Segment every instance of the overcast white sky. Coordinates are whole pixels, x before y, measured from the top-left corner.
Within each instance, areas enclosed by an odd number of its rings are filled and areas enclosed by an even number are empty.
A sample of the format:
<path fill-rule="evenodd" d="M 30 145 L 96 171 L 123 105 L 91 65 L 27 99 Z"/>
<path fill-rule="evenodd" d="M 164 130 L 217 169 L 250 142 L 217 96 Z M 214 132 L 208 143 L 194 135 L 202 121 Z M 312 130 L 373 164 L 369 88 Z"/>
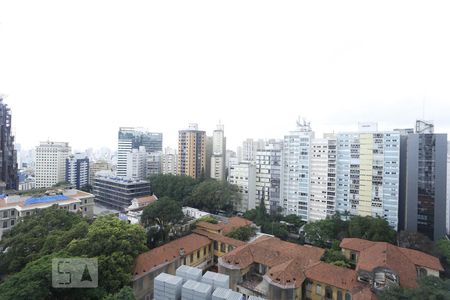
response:
<path fill-rule="evenodd" d="M 205 1 L 45 1 L 0 0 L 0 90 L 13 112 L 13 122 L 18 142 L 25 148 L 34 147 L 41 140 L 68 141 L 76 149 L 105 146 L 116 148 L 118 126 L 140 126 L 164 132 L 164 146 L 176 146 L 177 131 L 186 127 L 189 122 L 195 122 L 210 135 L 220 119 L 224 124 L 229 148 L 234 148 L 247 137 L 261 138 L 279 137 L 293 129 L 298 115 L 306 117 L 317 133 L 342 130 L 357 129 L 357 121 L 379 121 L 379 128 L 413 127 L 415 118 L 422 118 L 425 98 L 425 118 L 434 120 L 438 132 L 450 132 L 450 1 L 422 1 Z"/>

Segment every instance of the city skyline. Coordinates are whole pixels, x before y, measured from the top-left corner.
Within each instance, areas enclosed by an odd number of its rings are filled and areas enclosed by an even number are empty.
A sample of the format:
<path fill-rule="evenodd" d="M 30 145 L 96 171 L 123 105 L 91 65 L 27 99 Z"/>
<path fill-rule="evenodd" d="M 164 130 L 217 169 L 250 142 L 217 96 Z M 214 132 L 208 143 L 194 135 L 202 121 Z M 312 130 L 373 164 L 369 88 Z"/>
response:
<path fill-rule="evenodd" d="M 356 130 L 358 121 L 378 121 L 381 129 L 413 126 L 415 119 L 435 120 L 436 132 L 450 133 L 450 120 L 445 116 L 450 109 L 450 90 L 446 87 L 450 79 L 450 40 L 441 37 L 448 36 L 450 21 L 447 17 L 448 3 L 423 5 L 406 1 L 366 4 L 358 2 L 290 3 L 275 6 L 263 1 L 235 2 L 238 7 L 216 3 L 178 3 L 176 11 L 169 3 L 136 2 L 132 5 L 122 5 L 110 1 L 80 2 L 69 7 L 50 1 L 19 3 L 11 1 L 0 4 L 0 66 L 0 91 L 14 114 L 13 124 L 17 142 L 29 150 L 45 140 L 68 141 L 74 149 L 97 148 L 104 146 L 114 149 L 117 141 L 116 133 L 120 126 L 145 127 L 151 131 L 164 133 L 165 146 L 176 147 L 178 130 L 184 129 L 187 123 L 196 123 L 210 135 L 220 120 L 225 126 L 228 148 L 233 149 L 246 137 L 265 138 L 281 137 L 294 128 L 298 114 L 307 118 L 316 132 Z M 204 4 L 209 7 L 210 14 L 202 14 Z"/>

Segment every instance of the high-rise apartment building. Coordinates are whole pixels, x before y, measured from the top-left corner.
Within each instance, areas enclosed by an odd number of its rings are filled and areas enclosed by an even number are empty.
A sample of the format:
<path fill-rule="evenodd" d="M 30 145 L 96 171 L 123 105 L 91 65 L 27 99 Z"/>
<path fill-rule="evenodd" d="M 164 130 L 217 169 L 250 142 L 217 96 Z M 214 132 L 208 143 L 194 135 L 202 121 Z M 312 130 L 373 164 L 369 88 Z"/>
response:
<path fill-rule="evenodd" d="M 254 162 L 241 162 L 238 164 L 230 167 L 230 173 L 228 177 L 228 183 L 234 184 L 238 186 L 241 197 L 240 203 L 234 203 L 234 209 L 238 211 L 243 212 L 253 209 L 258 205 L 255 200 L 256 200 L 256 168 Z"/>
<path fill-rule="evenodd" d="M 45 142 L 41 142 L 39 146 L 36 147 L 35 174 L 36 180 L 36 188 L 43 188 L 50 187 L 60 182 L 65 181 L 66 169 L 66 160 L 70 154 L 71 148 L 67 142 L 55 142 L 47 141 Z"/>
<path fill-rule="evenodd" d="M 178 151 L 178 171 L 177 169 L 178 175 L 189 176 L 195 179 L 207 175 L 205 174 L 206 160 L 206 135 L 205 131 L 200 131 L 197 124 L 190 124 L 188 130 L 179 130 Z"/>
<path fill-rule="evenodd" d="M 400 178 L 400 134 L 396 132 L 378 132 L 376 124 L 360 124 L 360 132 L 342 133 L 337 134 L 337 157 L 336 180 L 336 210 L 345 215 L 378 216 L 386 219 L 392 228 L 397 229 L 398 225 Z"/>
<path fill-rule="evenodd" d="M 326 218 L 335 214 L 336 198 L 336 137 L 329 135 L 321 139 L 313 139 L 311 143 L 310 168 L 310 190 L 309 197 L 310 201 L 309 206 L 308 220 L 311 221 L 321 220 Z"/>
<path fill-rule="evenodd" d="M 266 209 L 275 214 L 282 206 L 280 203 L 280 194 L 281 188 L 280 184 L 281 178 L 281 168 L 282 160 L 281 158 L 283 142 L 280 140 L 269 140 L 262 149 L 257 150 L 256 155 L 256 198 L 255 202 L 257 207 L 262 199 L 264 199 Z"/>
<path fill-rule="evenodd" d="M 176 175 L 177 173 L 177 166 L 178 168 L 177 160 L 178 156 L 175 149 L 170 149 L 172 148 L 166 147 L 164 153 L 161 158 L 162 169 L 162 173 L 165 174 L 171 174 Z"/>
<path fill-rule="evenodd" d="M 139 149 L 142 145 L 147 153 L 150 153 L 160 151 L 162 151 L 162 145 L 163 137 L 162 133 L 157 133 L 149 132 L 141 128 L 125 127 L 119 128 L 118 139 L 117 167 L 117 176 L 122 177 L 127 177 L 127 154 L 133 150 L 131 149 Z"/>
<path fill-rule="evenodd" d="M 89 184 L 89 174 L 90 168 L 89 163 L 89 159 L 86 155 L 79 153 L 74 154 L 76 155 L 70 155 L 66 160 L 66 170 L 65 181 L 69 183 L 77 189 L 79 189 Z"/>
<path fill-rule="evenodd" d="M 0 180 L 0 184 L 3 188 L 8 189 L 18 190 L 19 182 L 18 173 L 17 156 L 17 152 L 14 148 L 14 137 L 11 131 L 12 117 L 11 112 L 7 105 L 3 103 L 3 99 L 0 95 Z"/>
<path fill-rule="evenodd" d="M 162 173 L 162 152 L 152 152 L 147 154 L 146 164 L 147 162 L 146 169 L 146 176 L 149 177 L 147 176 L 157 175 Z"/>
<path fill-rule="evenodd" d="M 239 157 L 239 161 L 255 161 L 256 157 L 256 153 L 258 149 L 263 149 L 264 147 L 265 141 L 261 139 L 255 140 L 251 138 L 249 138 L 242 142 L 242 147 L 239 147 L 238 150 Z"/>
<path fill-rule="evenodd" d="M 281 202 L 283 206 L 284 215 L 294 214 L 298 216 L 304 221 L 308 220 L 309 191 L 310 179 L 310 152 L 311 142 L 314 137 L 314 133 L 311 129 L 310 124 L 305 121 L 301 122 L 300 119 L 297 123 L 297 129 L 289 133 L 284 138 L 282 157 L 281 184 Z"/>
<path fill-rule="evenodd" d="M 102 171 L 112 171 L 112 164 L 105 160 L 100 160 L 93 162 L 91 160 L 90 164 L 89 179 L 89 184 L 92 185 L 93 185 L 95 176 L 97 172 Z"/>
<path fill-rule="evenodd" d="M 417 232 L 427 235 L 430 239 L 435 240 L 442 238 L 446 233 L 447 191 L 447 149 L 448 143 L 447 138 L 447 134 L 434 134 L 433 125 L 429 122 L 417 121 L 416 126 L 416 133 L 402 136 L 402 153 L 401 157 L 402 165 L 402 178 L 400 222 L 400 228 L 410 231 Z"/>
<path fill-rule="evenodd" d="M 216 129 L 213 133 L 211 164 L 211 170 L 210 177 L 217 180 L 225 180 L 226 173 L 225 164 L 226 156 L 225 158 L 226 152 L 226 139 L 224 135 L 224 127 L 222 124 L 218 124 Z"/>
<path fill-rule="evenodd" d="M 145 146 L 141 146 L 137 149 L 133 149 L 127 153 L 126 168 L 127 173 L 126 174 L 126 178 L 137 180 L 144 179 L 146 178 L 147 170 L 147 154 Z"/>

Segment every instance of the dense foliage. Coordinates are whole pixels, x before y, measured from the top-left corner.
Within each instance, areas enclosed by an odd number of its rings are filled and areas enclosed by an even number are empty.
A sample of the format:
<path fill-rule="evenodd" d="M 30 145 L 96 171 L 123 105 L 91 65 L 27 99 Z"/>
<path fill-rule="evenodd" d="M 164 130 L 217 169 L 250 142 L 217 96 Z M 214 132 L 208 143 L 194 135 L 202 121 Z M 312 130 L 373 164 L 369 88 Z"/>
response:
<path fill-rule="evenodd" d="M 164 242 L 168 241 L 170 233 L 174 225 L 180 222 L 184 217 L 180 203 L 168 197 L 165 196 L 160 198 L 160 199 L 145 207 L 141 219 L 141 223 L 148 229 L 148 245 L 151 247 L 156 246 Z"/>
<path fill-rule="evenodd" d="M 253 237 L 256 235 L 256 228 L 255 228 L 252 226 L 245 226 L 234 229 L 226 235 L 226 236 L 243 241 L 248 241 Z"/>
<path fill-rule="evenodd" d="M 418 280 L 418 287 L 415 289 L 400 288 L 402 287 L 392 288 L 388 289 L 381 294 L 380 299 L 385 300 L 419 300 L 426 299 L 445 300 L 450 299 L 450 280 L 444 280 L 434 276 L 428 276 Z"/>
<path fill-rule="evenodd" d="M 243 214 L 243 217 L 253 222 L 257 225 L 261 227 L 261 231 L 264 233 L 271 234 L 283 240 L 288 240 L 291 232 L 297 233 L 299 229 L 304 223 L 298 216 L 293 215 L 289 215 L 285 217 L 281 215 L 269 215 L 264 204 L 264 200 L 261 200 L 258 207 L 255 209 L 249 210 Z M 291 224 L 289 227 L 286 223 Z M 284 221 L 285 223 L 279 223 Z"/>
<path fill-rule="evenodd" d="M 309 223 L 304 226 L 304 237 L 307 242 L 320 247 L 329 247 L 334 240 L 341 240 L 346 237 L 359 238 L 374 241 L 381 241 L 395 244 L 396 240 L 396 232 L 389 225 L 387 221 L 381 218 L 375 218 L 368 216 L 364 217 L 360 216 L 353 216 L 348 220 L 342 220 L 341 216 L 338 213 L 330 218 Z"/>
<path fill-rule="evenodd" d="M 107 296 L 111 299 L 132 299 L 128 289 L 122 289 L 131 283 L 131 273 L 134 260 L 138 254 L 146 250 L 145 241 L 145 232 L 140 226 L 121 221 L 113 215 L 103 216 L 97 219 L 90 225 L 82 218 L 76 214 L 55 208 L 49 208 L 25 218 L 5 236 L 0 245 L 6 250 L 0 257 L 5 278 L 0 285 L 0 299 L 102 299 Z M 57 289 L 52 287 L 51 272 L 53 258 L 67 258 L 70 257 L 98 258 L 99 288 L 85 289 Z"/>
<path fill-rule="evenodd" d="M 151 184 L 153 193 L 159 197 L 169 197 L 179 202 L 184 206 L 188 206 L 214 213 L 221 211 L 231 213 L 235 205 L 239 204 L 241 200 L 241 196 L 236 185 L 232 185 L 226 181 L 208 180 L 195 180 L 188 176 L 164 175 L 161 174 L 150 177 Z"/>

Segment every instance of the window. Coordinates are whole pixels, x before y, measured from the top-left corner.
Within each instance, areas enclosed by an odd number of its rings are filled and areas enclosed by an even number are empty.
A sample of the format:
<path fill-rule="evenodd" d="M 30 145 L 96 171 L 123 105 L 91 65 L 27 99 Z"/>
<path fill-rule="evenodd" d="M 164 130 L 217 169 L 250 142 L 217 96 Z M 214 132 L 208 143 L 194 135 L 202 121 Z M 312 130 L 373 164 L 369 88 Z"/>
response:
<path fill-rule="evenodd" d="M 218 250 L 218 242 L 216 241 L 214 241 L 214 250 Z"/>
<path fill-rule="evenodd" d="M 418 277 L 426 277 L 427 275 L 427 270 L 424 268 L 419 268 L 418 267 L 417 272 Z"/>
<path fill-rule="evenodd" d="M 3 214 L 3 218 L 7 218 L 8 216 L 8 211 L 4 211 Z"/>
<path fill-rule="evenodd" d="M 200 250 L 198 250 L 197 253 L 197 259 L 201 258 L 200 257 Z"/>
<path fill-rule="evenodd" d="M 3 228 L 7 228 L 8 226 L 7 221 L 4 221 L 3 224 Z"/>
<path fill-rule="evenodd" d="M 208 247 L 204 247 L 203 252 L 204 256 L 206 256 L 207 248 Z"/>
<path fill-rule="evenodd" d="M 192 264 L 193 260 L 193 253 L 191 253 L 190 257 L 190 261 Z"/>
<path fill-rule="evenodd" d="M 351 300 L 351 296 L 349 292 L 346 292 L 345 296 L 345 300 Z"/>
<path fill-rule="evenodd" d="M 327 299 L 331 299 L 329 300 L 333 299 L 333 292 L 330 286 L 326 286 L 325 291 L 325 298 Z"/>
<path fill-rule="evenodd" d="M 312 290 L 312 282 L 308 279 L 305 280 L 306 284 L 306 290 L 307 292 L 311 292 Z"/>
<path fill-rule="evenodd" d="M 11 216 L 14 216 L 15 214 L 15 210 L 11 210 Z"/>
<path fill-rule="evenodd" d="M 225 249 L 227 248 L 224 246 L 227 246 L 223 243 L 221 243 L 220 251 L 223 252 L 227 251 Z"/>
<path fill-rule="evenodd" d="M 15 224 L 15 220 L 11 220 L 11 226 L 14 226 Z"/>
<path fill-rule="evenodd" d="M 316 286 L 316 293 L 317 295 L 321 295 L 321 286 L 322 285 L 318 284 Z"/>
<path fill-rule="evenodd" d="M 338 290 L 337 293 L 337 300 L 342 300 L 343 299 L 343 295 L 341 290 Z"/>

